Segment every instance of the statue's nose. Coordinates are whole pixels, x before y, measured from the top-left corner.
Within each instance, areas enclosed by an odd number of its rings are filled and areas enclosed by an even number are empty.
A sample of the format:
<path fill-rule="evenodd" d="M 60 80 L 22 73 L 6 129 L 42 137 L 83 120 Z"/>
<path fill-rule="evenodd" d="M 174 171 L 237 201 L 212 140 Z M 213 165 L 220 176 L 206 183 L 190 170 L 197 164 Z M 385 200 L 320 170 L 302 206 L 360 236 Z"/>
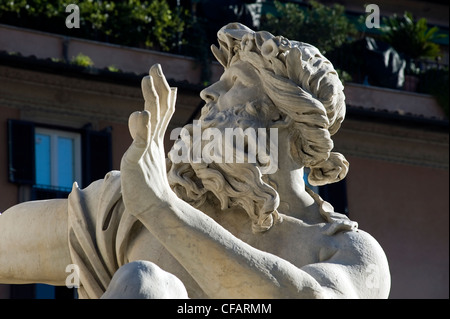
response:
<path fill-rule="evenodd" d="M 220 94 L 219 94 L 218 90 L 215 89 L 215 85 L 212 85 L 204 89 L 200 92 L 200 96 L 206 103 L 213 102 L 217 102 L 218 99 Z"/>

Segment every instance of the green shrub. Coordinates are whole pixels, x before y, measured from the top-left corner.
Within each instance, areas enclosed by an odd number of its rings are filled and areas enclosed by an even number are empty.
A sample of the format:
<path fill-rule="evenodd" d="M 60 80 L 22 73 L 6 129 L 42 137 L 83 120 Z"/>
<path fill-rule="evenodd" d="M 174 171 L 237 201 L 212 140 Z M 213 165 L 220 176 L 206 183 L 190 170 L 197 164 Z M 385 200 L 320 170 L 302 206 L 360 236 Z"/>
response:
<path fill-rule="evenodd" d="M 423 18 L 415 20 L 412 14 L 406 11 L 403 16 L 394 15 L 383 19 L 384 26 L 382 28 L 382 39 L 388 43 L 400 53 L 404 54 L 405 58 L 415 60 L 422 58 L 435 59 L 441 55 L 441 51 L 439 45 L 433 42 L 434 40 L 446 36 L 438 33 L 439 28 L 435 26 L 430 28 L 427 24 L 427 20 Z"/>
<path fill-rule="evenodd" d="M 172 9 L 166 0 L 159 0 L 143 1 L 139 0 L 113 1 L 76 0 L 65 3 L 61 1 L 49 0 L 0 0 L 0 23 L 8 24 L 55 33 L 130 46 L 169 51 L 179 46 L 182 41 L 180 37 L 185 28 L 185 21 L 189 16 L 188 12 L 177 8 Z M 65 25 L 65 19 L 70 14 L 65 12 L 66 7 L 69 3 L 78 4 L 80 11 L 80 28 L 67 29 Z"/>
<path fill-rule="evenodd" d="M 355 25 L 351 23 L 345 14 L 345 10 L 344 6 L 336 4 L 332 6 L 326 6 L 315 1 L 310 1 L 307 9 L 293 3 L 283 3 L 275 1 L 276 14 L 268 14 L 263 21 L 262 29 L 269 31 L 275 35 L 282 35 L 292 40 L 296 40 L 312 44 L 318 48 L 324 54 L 336 48 L 349 41 L 357 32 Z"/>
<path fill-rule="evenodd" d="M 76 65 L 84 67 L 91 67 L 95 64 L 94 63 L 90 57 L 81 53 L 80 53 L 76 56 L 72 57 L 72 60 L 71 58 L 70 63 Z"/>

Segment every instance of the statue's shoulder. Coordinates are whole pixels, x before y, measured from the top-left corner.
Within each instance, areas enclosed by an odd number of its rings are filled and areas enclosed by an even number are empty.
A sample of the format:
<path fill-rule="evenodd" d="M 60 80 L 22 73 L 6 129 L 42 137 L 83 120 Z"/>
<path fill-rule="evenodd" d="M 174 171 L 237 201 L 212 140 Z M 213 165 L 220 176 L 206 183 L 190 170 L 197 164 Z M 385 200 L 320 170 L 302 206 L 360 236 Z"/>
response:
<path fill-rule="evenodd" d="M 388 261 L 385 253 L 378 241 L 370 234 L 360 229 L 355 230 L 339 233 L 336 237 L 339 247 L 335 255 L 330 260 L 330 262 L 336 262 L 342 264 L 352 274 L 354 278 L 360 278 L 362 286 L 368 289 L 363 289 L 370 298 L 387 298 L 390 290 L 391 280 Z"/>
<path fill-rule="evenodd" d="M 379 243 L 368 233 L 359 229 L 345 231 L 341 231 L 332 235 L 323 234 L 321 245 L 319 252 L 319 261 L 302 267 L 302 269 L 310 274 L 315 278 L 322 279 L 321 284 L 330 287 L 337 287 L 338 291 L 349 293 L 355 297 L 364 298 L 387 298 L 390 290 L 390 274 L 388 262 L 385 254 Z"/>
<path fill-rule="evenodd" d="M 332 236 L 333 238 L 333 245 L 335 252 L 332 259 L 346 260 L 351 264 L 358 264 L 365 267 L 370 267 L 370 265 L 375 265 L 378 267 L 387 269 L 387 260 L 386 255 L 381 246 L 373 236 L 361 229 L 356 229 L 354 230 L 340 232 Z"/>

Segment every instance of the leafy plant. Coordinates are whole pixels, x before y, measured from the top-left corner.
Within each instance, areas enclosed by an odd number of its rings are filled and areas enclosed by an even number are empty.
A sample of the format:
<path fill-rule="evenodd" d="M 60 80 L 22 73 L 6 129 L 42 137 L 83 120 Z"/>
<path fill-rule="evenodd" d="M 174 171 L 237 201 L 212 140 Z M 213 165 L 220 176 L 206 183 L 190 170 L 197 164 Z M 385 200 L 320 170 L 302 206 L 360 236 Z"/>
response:
<path fill-rule="evenodd" d="M 402 16 L 395 15 L 383 19 L 384 26 L 382 28 L 382 39 L 388 43 L 399 52 L 404 54 L 406 59 L 413 60 L 424 58 L 435 59 L 441 55 L 440 46 L 433 42 L 433 41 L 446 35 L 438 34 L 439 28 L 435 26 L 430 28 L 427 24 L 427 20 L 423 18 L 415 20 L 412 14 L 406 11 Z"/>
<path fill-rule="evenodd" d="M 352 24 L 345 14 L 345 10 L 344 6 L 337 4 L 330 6 L 323 5 L 313 0 L 309 2 L 309 7 L 305 9 L 298 5 L 293 3 L 288 3 L 284 4 L 278 1 L 274 2 L 276 10 L 276 14 L 268 14 L 263 21 L 262 29 L 268 30 L 276 35 L 283 35 L 290 39 L 309 43 L 317 47 L 324 54 L 334 49 L 351 40 L 351 37 L 356 35 L 357 31 L 355 25 Z"/>
<path fill-rule="evenodd" d="M 55 63 L 65 63 L 64 59 L 52 57 L 53 58 L 50 58 L 51 61 Z"/>
<path fill-rule="evenodd" d="M 0 23 L 9 24 L 55 33 L 130 46 L 149 48 L 166 51 L 175 50 L 183 41 L 181 36 L 185 28 L 185 20 L 190 14 L 179 7 L 171 8 L 167 0 L 153 0 L 149 1 L 141 0 L 113 1 L 76 0 L 65 3 L 57 0 L 0 0 Z M 64 10 L 69 3 L 77 4 L 80 9 L 80 28 L 69 29 L 65 27 L 65 19 L 68 14 Z"/>
<path fill-rule="evenodd" d="M 81 53 L 80 53 L 76 56 L 72 57 L 71 61 L 69 62 L 72 64 L 84 67 L 91 67 L 95 64 L 94 63 L 90 57 Z"/>
<path fill-rule="evenodd" d="M 107 67 L 108 71 L 113 72 L 120 72 L 120 69 L 118 68 L 114 65 L 111 65 Z"/>

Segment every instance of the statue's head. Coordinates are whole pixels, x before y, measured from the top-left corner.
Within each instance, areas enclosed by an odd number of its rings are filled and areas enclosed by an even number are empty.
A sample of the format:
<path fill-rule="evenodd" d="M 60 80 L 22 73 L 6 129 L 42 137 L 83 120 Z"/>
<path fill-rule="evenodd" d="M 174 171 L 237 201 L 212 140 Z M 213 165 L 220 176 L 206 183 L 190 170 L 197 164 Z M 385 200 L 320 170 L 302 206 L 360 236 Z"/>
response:
<path fill-rule="evenodd" d="M 219 47 L 211 46 L 216 59 L 225 67 L 221 79 L 200 93 L 206 103 L 200 118 L 203 129 L 213 127 L 223 129 L 228 127 L 255 128 L 277 128 L 289 130 L 288 150 L 278 150 L 281 155 L 287 153 L 298 167 L 310 167 L 309 182 L 313 185 L 322 185 L 339 181 L 344 178 L 348 170 L 348 163 L 342 155 L 331 151 L 333 147 L 331 136 L 337 132 L 345 116 L 345 100 L 342 83 L 332 65 L 316 48 L 308 44 L 289 40 L 280 36 L 274 36 L 266 31 L 255 32 L 241 24 L 233 23 L 222 28 L 218 33 Z M 222 208 L 238 205 L 245 209 L 253 221 L 254 231 L 263 231 L 269 229 L 279 218 L 277 211 L 279 197 L 274 185 L 270 185 L 270 178 L 261 174 L 261 163 L 250 164 L 220 163 L 173 163 L 169 171 L 169 180 L 174 190 L 179 196 L 197 206 L 203 203 L 214 194 L 214 198 L 218 199 Z M 186 127 L 192 133 L 192 125 Z"/>
<path fill-rule="evenodd" d="M 289 122 L 291 133 L 290 155 L 304 166 L 311 168 L 310 181 L 311 185 L 322 185 L 338 181 L 345 177 L 348 165 L 340 154 L 332 153 L 333 143 L 331 136 L 337 132 L 345 116 L 345 97 L 343 91 L 343 86 L 332 64 L 313 46 L 302 42 L 292 41 L 280 36 L 275 36 L 265 31 L 255 32 L 238 23 L 232 23 L 222 28 L 218 33 L 219 48 L 212 46 L 212 50 L 217 59 L 224 67 L 226 72 L 235 65 L 244 62 L 252 66 L 262 86 L 262 92 L 258 93 L 268 97 L 282 118 Z"/>

